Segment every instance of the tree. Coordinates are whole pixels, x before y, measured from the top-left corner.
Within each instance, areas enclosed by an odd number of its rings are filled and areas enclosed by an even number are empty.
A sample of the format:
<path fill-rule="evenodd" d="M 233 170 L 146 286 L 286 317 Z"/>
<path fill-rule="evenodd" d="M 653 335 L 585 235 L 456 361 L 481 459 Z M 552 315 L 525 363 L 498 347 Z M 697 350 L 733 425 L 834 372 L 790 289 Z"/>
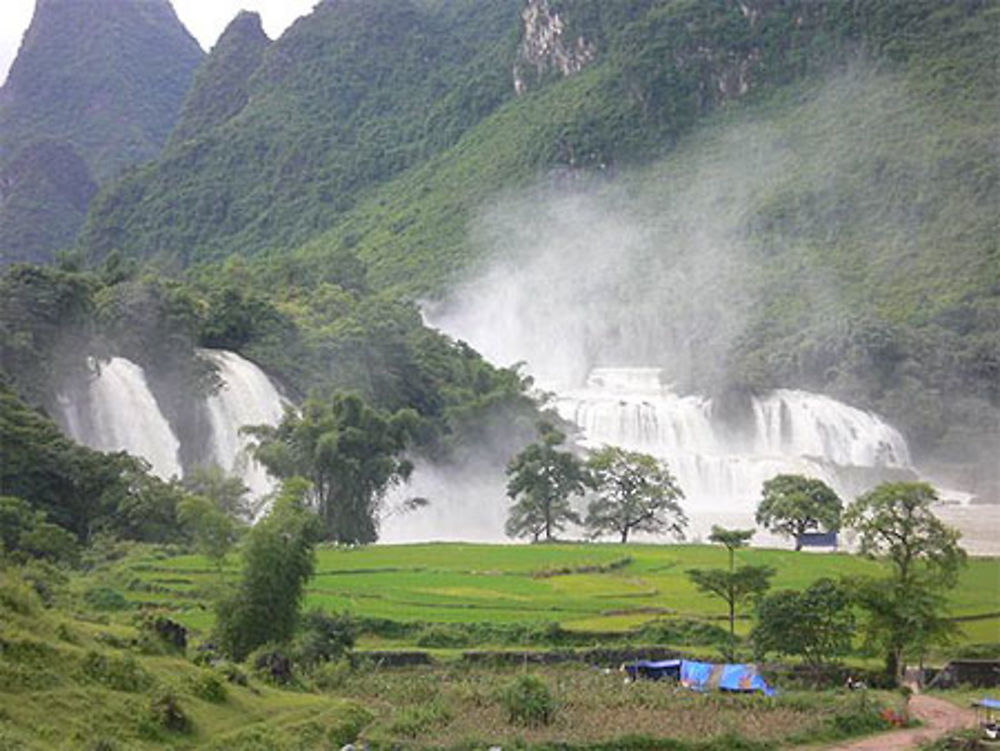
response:
<path fill-rule="evenodd" d="M 735 650 L 735 613 L 738 606 L 753 598 L 758 597 L 766 591 L 775 572 L 772 567 L 743 565 L 735 569 L 735 550 L 746 545 L 754 533 L 754 530 L 728 530 L 714 525 L 709 539 L 726 547 L 729 554 L 729 570 L 717 569 L 689 569 L 687 574 L 699 591 L 719 597 L 725 601 L 728 607 L 730 638 L 728 658 L 732 660 Z"/>
<path fill-rule="evenodd" d="M 591 482 L 583 462 L 570 452 L 560 451 L 556 448 L 565 441 L 565 435 L 544 422 L 538 425 L 541 441 L 530 444 L 513 458 L 507 468 L 507 494 L 514 502 L 510 510 L 505 529 L 508 536 L 515 537 L 531 536 L 535 543 L 544 535 L 546 542 L 554 539 L 553 532 L 562 530 L 568 522 L 581 524 L 580 516 L 571 508 L 569 500 L 572 495 L 582 495 Z"/>
<path fill-rule="evenodd" d="M 626 543 L 630 532 L 637 531 L 659 534 L 669 530 L 681 539 L 687 519 L 677 501 L 684 495 L 666 464 L 647 454 L 627 451 L 618 447 L 608 446 L 593 454 L 587 462 L 598 498 L 589 504 L 585 525 L 594 537 L 607 532 L 619 534 L 622 543 Z"/>
<path fill-rule="evenodd" d="M 861 496 L 849 506 L 844 518 L 845 524 L 859 532 L 859 551 L 866 556 L 885 559 L 892 565 L 895 579 L 903 585 L 922 578 L 947 587 L 954 584 L 959 571 L 966 563 L 966 554 L 958 542 L 960 535 L 958 531 L 942 523 L 932 512 L 931 505 L 938 500 L 936 490 L 926 483 L 905 483 L 885 483 Z"/>
<path fill-rule="evenodd" d="M 206 466 L 196 467 L 185 475 L 181 482 L 184 489 L 189 493 L 209 499 L 219 511 L 232 519 L 244 522 L 252 521 L 254 514 L 253 505 L 247 497 L 249 490 L 240 477 L 235 475 L 227 475 L 223 469 L 214 463 Z"/>
<path fill-rule="evenodd" d="M 826 661 L 833 657 L 845 654 L 850 650 L 855 623 L 851 597 L 844 585 L 828 578 L 815 580 L 805 591 L 783 590 L 761 598 L 757 608 L 757 623 L 752 632 L 751 636 L 758 654 L 764 655 L 770 652 L 800 656 L 817 675 Z"/>
<path fill-rule="evenodd" d="M 199 551 L 214 562 L 217 568 L 221 572 L 226 555 L 238 539 L 239 533 L 236 521 L 218 508 L 215 502 L 203 496 L 195 495 L 186 495 L 178 505 L 178 519 L 188 532 Z"/>
<path fill-rule="evenodd" d="M 259 440 L 254 456 L 272 473 L 279 478 L 304 477 L 310 481 L 309 499 L 322 521 L 324 538 L 347 544 L 369 543 L 377 540 L 380 509 L 387 491 L 396 484 L 407 479 L 412 471 L 412 463 L 400 457 L 417 420 L 416 413 L 408 409 L 391 414 L 370 407 L 358 395 L 337 393 L 331 400 L 307 399 L 300 413 L 289 411 L 278 427 L 260 426 L 250 430 Z"/>
<path fill-rule="evenodd" d="M 859 532 L 859 549 L 862 554 L 887 561 L 892 569 L 888 579 L 857 582 L 858 600 L 867 612 L 866 630 L 869 643 L 879 645 L 884 649 L 886 672 L 900 683 L 903 673 L 903 658 L 907 650 L 922 650 L 931 642 L 947 639 L 950 630 L 941 614 L 945 606 L 940 591 L 953 585 L 966 561 L 966 554 L 959 544 L 959 533 L 941 522 L 931 511 L 931 506 L 937 499 L 936 491 L 927 483 L 885 483 L 856 499 L 848 508 L 843 523 Z"/>
<path fill-rule="evenodd" d="M 801 536 L 808 531 L 822 528 L 831 532 L 839 531 L 843 504 L 835 492 L 823 481 L 798 475 L 783 475 L 778 475 L 764 483 L 761 500 L 756 513 L 756 522 L 775 533 L 796 538 L 795 551 L 801 550 Z"/>
<path fill-rule="evenodd" d="M 316 517 L 305 509 L 304 500 L 308 491 L 308 482 L 298 477 L 284 482 L 280 493 L 266 517 L 250 530 L 243 553 L 243 569 L 237 590 L 217 603 L 216 638 L 222 650 L 236 661 L 242 660 L 254 649 L 264 644 L 286 642 L 292 637 L 297 623 L 305 583 L 314 571 L 314 545 L 318 537 L 318 523 Z"/>
<path fill-rule="evenodd" d="M 59 526 L 48 522 L 44 512 L 35 510 L 25 501 L 17 497 L 0 496 L 0 554 L 7 554 L 18 561 L 30 558 L 45 558 L 58 562 L 75 562 L 78 557 L 78 548 L 76 539 L 70 532 Z"/>

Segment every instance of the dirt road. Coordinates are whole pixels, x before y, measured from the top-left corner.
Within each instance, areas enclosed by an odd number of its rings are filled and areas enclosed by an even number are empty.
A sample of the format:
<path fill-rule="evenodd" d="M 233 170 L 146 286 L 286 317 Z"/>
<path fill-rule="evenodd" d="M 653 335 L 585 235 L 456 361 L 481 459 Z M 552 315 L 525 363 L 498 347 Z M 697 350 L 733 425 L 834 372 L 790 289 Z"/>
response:
<path fill-rule="evenodd" d="M 944 700 L 924 695 L 913 695 L 910 701 L 910 712 L 913 717 L 920 720 L 924 724 L 919 728 L 893 731 L 856 741 L 841 743 L 826 747 L 827 751 L 899 751 L 916 748 L 919 744 L 936 738 L 951 730 L 972 726 L 975 722 L 975 713 L 970 709 L 962 709 Z"/>

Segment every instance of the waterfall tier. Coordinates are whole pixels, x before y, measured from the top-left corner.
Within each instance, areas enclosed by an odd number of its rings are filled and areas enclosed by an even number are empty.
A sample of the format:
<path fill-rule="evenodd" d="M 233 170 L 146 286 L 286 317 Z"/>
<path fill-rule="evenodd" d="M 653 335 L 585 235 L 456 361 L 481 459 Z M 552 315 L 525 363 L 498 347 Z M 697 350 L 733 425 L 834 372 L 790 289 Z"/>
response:
<path fill-rule="evenodd" d="M 239 475 L 254 497 L 259 498 L 271 492 L 275 485 L 273 478 L 247 452 L 248 438 L 240 433 L 241 428 L 251 425 L 277 425 L 284 415 L 284 403 L 273 383 L 259 367 L 235 353 L 223 350 L 201 349 L 198 354 L 215 365 L 223 386 L 206 400 L 212 432 L 211 448 L 214 462 L 228 473 Z"/>
<path fill-rule="evenodd" d="M 100 367 L 98 374 L 81 389 L 73 389 L 59 398 L 65 432 L 79 442 L 101 451 L 126 451 L 149 461 L 155 474 L 164 479 L 183 476 L 183 469 L 180 459 L 180 437 L 210 430 L 207 439 L 197 435 L 198 445 L 207 444 L 209 450 L 204 460 L 217 464 L 228 473 L 240 476 L 254 498 L 259 498 L 274 490 L 274 481 L 246 450 L 248 439 L 239 432 L 244 426 L 261 424 L 278 425 L 284 413 L 284 403 L 274 385 L 260 368 L 232 351 L 202 349 L 197 354 L 217 367 L 221 383 L 220 389 L 200 402 L 197 410 L 203 416 L 194 422 L 201 427 L 175 430 L 159 405 L 140 365 L 118 356 Z"/>
<path fill-rule="evenodd" d="M 183 474 L 178 455 L 180 443 L 162 412 L 148 385 L 142 368 L 127 359 L 116 357 L 101 366 L 97 375 L 88 383 L 82 399 L 72 400 L 64 396 L 60 397 L 66 431 L 78 442 L 100 451 L 124 451 L 143 458 L 149 462 L 154 473 L 165 480 Z"/>
<path fill-rule="evenodd" d="M 559 414 L 581 427 L 585 444 L 594 447 L 608 444 L 651 454 L 667 461 L 686 495 L 688 508 L 747 509 L 756 505 L 763 482 L 780 473 L 804 474 L 823 480 L 843 494 L 846 490 L 842 469 L 850 467 L 894 470 L 910 467 L 908 447 L 900 433 L 874 415 L 824 396 L 795 390 L 777 390 L 765 397 L 750 398 L 750 411 L 743 423 L 721 420 L 710 398 L 678 395 L 661 382 L 660 371 L 654 368 L 602 368 L 593 370 L 584 388 L 562 392 L 555 403 Z"/>

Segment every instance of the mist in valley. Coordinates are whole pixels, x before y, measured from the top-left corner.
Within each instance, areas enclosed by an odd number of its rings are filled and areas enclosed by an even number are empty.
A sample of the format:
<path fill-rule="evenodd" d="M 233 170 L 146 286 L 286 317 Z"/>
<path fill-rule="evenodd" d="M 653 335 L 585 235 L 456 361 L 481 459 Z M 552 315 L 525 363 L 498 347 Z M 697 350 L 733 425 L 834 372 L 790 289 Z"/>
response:
<path fill-rule="evenodd" d="M 905 310 L 910 300 L 880 300 L 880 283 L 910 276 L 916 288 L 937 283 L 926 278 L 928 205 L 945 211 L 964 196 L 944 195 L 949 177 L 920 147 L 946 137 L 948 123 L 902 81 L 858 63 L 818 88 L 795 93 L 788 107 L 723 115 L 655 164 L 619 169 L 612 178 L 557 175 L 527 190 L 501 196 L 480 214 L 472 233 L 486 260 L 450 298 L 424 304 L 428 323 L 471 345 L 498 366 L 522 363 L 541 391 L 561 393 L 584 387 L 594 368 L 658 367 L 663 387 L 678 396 L 715 397 L 706 409 L 726 441 L 738 441 L 753 417 L 750 399 L 776 388 L 819 390 L 863 410 L 877 409 L 886 384 L 866 384 L 857 364 L 832 363 L 819 376 L 803 372 L 794 383 L 774 380 L 784 368 L 772 358 L 794 358 L 803 341 L 841 335 L 847 327 L 880 320 L 889 302 Z M 502 469 L 510 455 L 482 456 L 459 468 L 419 467 L 411 487 L 437 506 L 386 524 L 386 539 L 500 539 L 507 506 Z M 751 526 L 760 485 L 744 488 L 712 512 L 722 521 Z M 687 501 L 694 537 L 706 534 L 708 524 Z M 909 458 L 883 467 L 908 473 Z M 880 481 L 880 464 L 863 481 L 870 486 Z M 887 378 L 875 373 L 884 365 L 873 360 L 871 382 Z"/>

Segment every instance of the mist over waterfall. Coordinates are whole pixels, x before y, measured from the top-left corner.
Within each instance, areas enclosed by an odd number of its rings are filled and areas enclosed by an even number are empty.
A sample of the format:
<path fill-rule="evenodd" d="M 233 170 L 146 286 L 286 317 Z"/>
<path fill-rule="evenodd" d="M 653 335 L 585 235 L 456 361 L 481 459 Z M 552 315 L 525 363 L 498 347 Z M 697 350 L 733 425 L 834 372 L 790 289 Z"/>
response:
<path fill-rule="evenodd" d="M 581 427 L 583 445 L 595 448 L 607 444 L 648 453 L 667 461 L 686 495 L 685 507 L 692 511 L 746 509 L 755 507 L 763 482 L 780 473 L 803 474 L 823 480 L 845 495 L 850 489 L 842 478 L 841 468 L 906 469 L 910 462 L 907 444 L 899 432 L 875 416 L 822 395 L 790 390 L 777 390 L 763 397 L 750 397 L 749 408 L 742 423 L 720 418 L 713 400 L 698 396 L 681 396 L 662 383 L 659 368 L 596 368 L 583 388 L 563 391 L 554 403 L 561 416 Z"/>
<path fill-rule="evenodd" d="M 59 400 L 62 407 L 64 427 L 71 437 L 83 444 L 100 451 L 125 451 L 148 460 L 155 474 L 165 480 L 183 474 L 178 455 L 180 444 L 151 391 L 142 368 L 127 359 L 116 356 L 102 366 L 77 399 L 62 395 Z"/>
<path fill-rule="evenodd" d="M 201 349 L 198 354 L 215 365 L 222 383 L 218 391 L 207 398 L 207 406 L 212 432 L 212 460 L 228 473 L 239 475 L 254 497 L 259 498 L 271 492 L 275 486 L 275 480 L 247 452 L 248 438 L 239 432 L 242 427 L 250 425 L 278 425 L 284 413 L 284 403 L 273 383 L 259 367 L 235 353 L 223 350 Z"/>

